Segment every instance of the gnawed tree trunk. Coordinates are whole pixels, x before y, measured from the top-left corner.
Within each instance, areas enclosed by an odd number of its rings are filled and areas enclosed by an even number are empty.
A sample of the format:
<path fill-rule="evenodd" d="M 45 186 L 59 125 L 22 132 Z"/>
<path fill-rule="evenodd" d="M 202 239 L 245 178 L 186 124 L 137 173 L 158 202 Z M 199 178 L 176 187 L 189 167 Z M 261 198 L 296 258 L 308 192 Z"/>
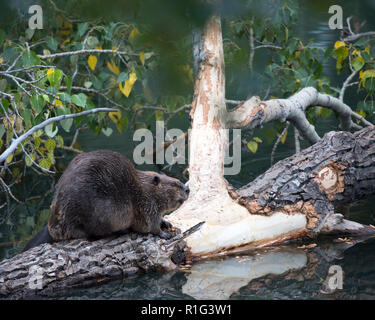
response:
<path fill-rule="evenodd" d="M 201 221 L 206 222 L 201 230 L 186 239 L 192 259 L 208 256 L 249 247 L 258 247 L 294 238 L 317 234 L 321 231 L 340 231 L 360 233 L 374 231 L 367 227 L 342 219 L 341 215 L 332 215 L 335 203 L 356 200 L 375 191 L 372 183 L 374 178 L 374 148 L 371 143 L 375 141 L 374 128 L 366 129 L 356 135 L 343 132 L 329 134 L 321 141 L 313 126 L 308 122 L 305 113 L 308 108 L 321 106 L 332 109 L 339 117 L 341 130 L 361 129 L 359 125 L 353 122 L 352 118 L 359 120 L 367 126 L 372 125 L 354 112 L 340 100 L 318 92 L 315 88 L 305 88 L 288 99 L 276 99 L 262 102 L 258 97 L 253 97 L 227 112 L 225 101 L 224 62 L 220 16 L 214 15 L 207 22 L 203 37 L 202 58 L 191 111 L 192 127 L 190 138 L 189 186 L 191 191 L 188 200 L 177 210 L 166 218 L 177 227 L 184 230 Z M 300 134 L 312 144 L 320 141 L 316 146 L 278 164 L 247 186 L 236 191 L 227 184 L 224 178 L 224 152 L 227 141 L 227 133 L 225 129 L 245 126 L 252 129 L 274 120 L 283 122 L 288 120 L 297 128 Z"/>

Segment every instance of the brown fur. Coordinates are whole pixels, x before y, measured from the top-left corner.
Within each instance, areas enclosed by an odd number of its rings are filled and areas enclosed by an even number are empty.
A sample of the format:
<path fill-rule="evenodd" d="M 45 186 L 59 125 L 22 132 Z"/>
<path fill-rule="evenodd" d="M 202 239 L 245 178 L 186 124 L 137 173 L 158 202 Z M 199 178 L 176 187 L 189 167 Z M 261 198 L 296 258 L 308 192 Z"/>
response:
<path fill-rule="evenodd" d="M 78 238 L 93 238 L 106 236 L 130 228 L 135 231 L 143 233 L 151 233 L 168 239 L 171 235 L 161 230 L 161 226 L 172 226 L 162 218 L 162 215 L 177 209 L 188 196 L 188 190 L 179 180 L 154 172 L 136 170 L 129 160 L 119 153 L 105 150 L 92 151 L 94 152 L 83 153 L 74 158 L 58 182 L 51 207 L 51 215 L 48 225 L 48 230 L 54 241 Z"/>

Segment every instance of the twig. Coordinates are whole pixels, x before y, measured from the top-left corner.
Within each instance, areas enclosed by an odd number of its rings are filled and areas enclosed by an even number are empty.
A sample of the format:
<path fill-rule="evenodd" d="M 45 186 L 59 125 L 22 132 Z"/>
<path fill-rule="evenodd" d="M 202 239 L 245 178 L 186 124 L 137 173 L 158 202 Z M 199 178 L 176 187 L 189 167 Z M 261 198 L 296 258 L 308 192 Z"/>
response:
<path fill-rule="evenodd" d="M 290 123 L 291 122 L 287 121 L 285 126 L 282 132 L 279 136 L 274 145 L 272 149 L 271 156 L 271 167 L 273 164 L 274 160 L 274 156 L 276 149 L 280 142 L 282 138 L 285 134 L 288 129 Z"/>
<path fill-rule="evenodd" d="M 295 127 L 294 126 L 294 131 L 295 143 L 295 147 L 296 153 L 299 153 L 301 149 L 300 144 L 299 135 L 300 137 L 298 129 Z"/>
<path fill-rule="evenodd" d="M 353 78 L 359 71 L 355 71 L 355 69 L 348 77 L 343 84 L 342 88 L 341 88 L 339 96 L 339 99 L 342 103 L 344 100 L 344 96 L 346 88 L 351 85 L 350 82 Z"/>

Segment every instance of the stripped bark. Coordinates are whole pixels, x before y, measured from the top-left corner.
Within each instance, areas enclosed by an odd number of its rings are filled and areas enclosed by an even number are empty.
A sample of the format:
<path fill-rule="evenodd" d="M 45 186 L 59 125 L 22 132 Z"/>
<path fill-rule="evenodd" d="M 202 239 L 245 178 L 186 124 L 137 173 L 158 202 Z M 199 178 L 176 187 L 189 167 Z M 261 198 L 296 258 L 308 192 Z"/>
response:
<path fill-rule="evenodd" d="M 306 233 L 310 231 L 317 232 L 325 225 L 324 231 L 330 231 L 330 224 L 326 223 L 329 216 L 334 214 L 336 205 L 354 202 L 375 193 L 375 125 L 355 133 L 343 132 L 329 132 L 319 142 L 295 155 L 279 162 L 262 175 L 249 184 L 231 193 L 238 202 L 246 207 L 251 214 L 271 215 L 277 212 L 284 212 L 288 214 L 293 214 L 297 212 L 304 212 L 307 218 Z M 371 231 L 366 227 L 359 227 L 358 232 Z"/>

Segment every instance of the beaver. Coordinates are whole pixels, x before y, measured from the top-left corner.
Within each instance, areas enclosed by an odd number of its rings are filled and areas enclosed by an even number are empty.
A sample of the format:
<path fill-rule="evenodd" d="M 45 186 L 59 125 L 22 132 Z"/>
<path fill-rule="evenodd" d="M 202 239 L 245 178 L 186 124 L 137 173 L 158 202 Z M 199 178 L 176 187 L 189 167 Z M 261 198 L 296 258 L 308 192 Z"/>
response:
<path fill-rule="evenodd" d="M 24 251 L 43 243 L 80 238 L 95 239 L 130 230 L 142 233 L 151 233 L 165 239 L 171 238 L 171 234 L 161 228 L 170 228 L 171 224 L 161 216 L 177 209 L 188 197 L 189 189 L 177 179 L 155 172 L 137 170 L 128 159 L 118 152 L 106 150 L 98 150 L 80 154 L 73 159 L 57 183 L 51 207 L 51 215 L 47 225 L 27 244 Z"/>

